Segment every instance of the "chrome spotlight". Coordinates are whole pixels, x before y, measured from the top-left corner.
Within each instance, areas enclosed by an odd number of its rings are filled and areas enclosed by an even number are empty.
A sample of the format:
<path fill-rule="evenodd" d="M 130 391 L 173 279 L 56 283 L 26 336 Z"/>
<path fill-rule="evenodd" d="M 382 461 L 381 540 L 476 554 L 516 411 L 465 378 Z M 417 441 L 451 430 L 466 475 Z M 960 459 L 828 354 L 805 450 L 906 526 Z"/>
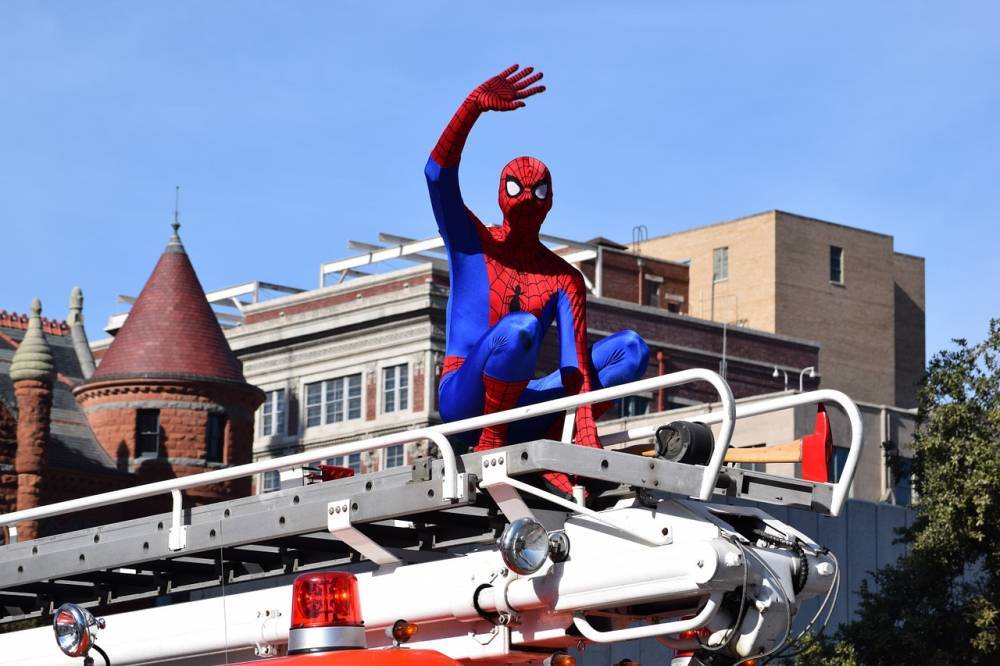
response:
<path fill-rule="evenodd" d="M 515 520 L 506 527 L 497 542 L 503 561 L 511 571 L 524 575 L 534 573 L 542 567 L 549 555 L 549 538 L 543 526 L 532 518 L 523 517 Z"/>
<path fill-rule="evenodd" d="M 57 643 L 62 651 L 68 656 L 73 657 L 87 656 L 91 648 L 95 647 L 92 627 L 104 628 L 105 624 L 104 620 L 96 618 L 87 610 L 75 604 L 67 603 L 59 607 L 54 616 L 53 625 Z"/>

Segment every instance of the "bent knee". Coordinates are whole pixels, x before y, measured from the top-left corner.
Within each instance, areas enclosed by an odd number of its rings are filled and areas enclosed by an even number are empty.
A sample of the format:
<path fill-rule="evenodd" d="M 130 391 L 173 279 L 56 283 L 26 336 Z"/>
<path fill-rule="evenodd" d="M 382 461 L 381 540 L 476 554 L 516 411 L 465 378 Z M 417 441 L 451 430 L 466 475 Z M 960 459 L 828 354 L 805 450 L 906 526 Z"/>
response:
<path fill-rule="evenodd" d="M 481 384 L 467 382 L 463 383 L 459 381 L 458 371 L 453 371 L 442 378 L 438 387 L 438 397 L 439 413 L 443 421 L 448 422 L 461 420 L 482 414 L 482 396 L 483 392 Z"/>
<path fill-rule="evenodd" d="M 629 373 L 635 381 L 644 375 L 647 367 L 650 351 L 648 346 L 641 336 L 634 331 L 630 330 L 623 330 L 617 334 L 619 341 L 624 352 L 624 360 L 628 367 Z"/>
<path fill-rule="evenodd" d="M 648 345 L 641 336 L 632 330 L 624 330 L 618 333 L 621 343 L 630 357 L 640 360 L 644 366 L 648 360 L 650 351 Z"/>
<path fill-rule="evenodd" d="M 506 341 L 516 342 L 524 349 L 529 349 L 535 344 L 539 337 L 540 325 L 538 318 L 528 312 L 512 312 L 501 319 L 494 327 L 494 331 Z"/>

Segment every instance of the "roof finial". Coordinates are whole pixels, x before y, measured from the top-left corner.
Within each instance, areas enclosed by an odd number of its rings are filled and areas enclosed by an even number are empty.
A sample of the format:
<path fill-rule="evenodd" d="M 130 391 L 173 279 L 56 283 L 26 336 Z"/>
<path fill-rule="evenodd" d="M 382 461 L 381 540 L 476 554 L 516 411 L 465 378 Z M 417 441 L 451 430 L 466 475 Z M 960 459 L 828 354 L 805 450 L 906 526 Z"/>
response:
<path fill-rule="evenodd" d="M 41 311 L 41 301 L 36 297 L 32 302 L 31 313 L 28 328 L 11 361 L 9 375 L 14 382 L 22 380 L 36 380 L 50 383 L 54 375 L 54 366 L 51 351 L 42 330 Z"/>
<path fill-rule="evenodd" d="M 71 327 L 82 323 L 83 295 L 81 288 L 77 286 L 72 289 L 70 297 L 69 306 L 68 322 Z"/>
<path fill-rule="evenodd" d="M 175 186 L 175 201 L 174 220 L 171 225 L 173 233 L 168 243 L 165 251 L 175 253 L 186 253 L 178 233 L 180 228 L 179 215 L 179 186 Z"/>
<path fill-rule="evenodd" d="M 172 227 L 176 236 L 180 227 L 179 218 L 179 185 L 175 187 L 175 200 L 174 221 L 171 226 Z"/>

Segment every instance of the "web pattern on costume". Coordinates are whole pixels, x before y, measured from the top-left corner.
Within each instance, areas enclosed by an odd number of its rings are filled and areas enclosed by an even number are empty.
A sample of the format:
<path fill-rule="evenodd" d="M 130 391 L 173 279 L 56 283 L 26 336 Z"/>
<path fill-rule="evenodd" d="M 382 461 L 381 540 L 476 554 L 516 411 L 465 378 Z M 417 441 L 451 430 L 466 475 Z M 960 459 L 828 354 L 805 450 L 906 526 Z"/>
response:
<path fill-rule="evenodd" d="M 448 252 L 452 278 L 445 376 L 460 369 L 473 347 L 482 343 L 483 336 L 512 312 L 530 313 L 540 321 L 543 332 L 556 318 L 560 325 L 560 373 L 567 396 L 590 390 L 589 359 L 585 321 L 586 291 L 579 272 L 541 244 L 538 236 L 540 227 L 552 204 L 552 178 L 542 161 L 528 157 L 516 158 L 503 169 L 499 186 L 499 203 L 504 215 L 502 226 L 487 228 L 463 205 L 457 179 L 457 169 L 470 129 L 484 110 L 509 111 L 525 105 L 522 99 L 545 90 L 541 86 L 529 87 L 543 77 L 528 68 L 519 72 L 515 65 L 476 88 L 462 103 L 433 150 L 426 171 L 435 215 Z M 490 376 L 484 371 L 480 380 L 484 396 L 483 413 L 492 413 L 515 407 L 528 382 L 525 376 Z M 591 406 L 582 406 L 576 416 L 576 443 L 600 447 Z M 506 445 L 506 425 L 484 428 L 476 450 Z M 560 491 L 570 495 L 573 483 L 563 474 L 545 474 L 546 481 Z M 456 306 L 459 316 L 453 316 L 452 306 Z M 486 309 L 480 317 L 480 303 Z"/>

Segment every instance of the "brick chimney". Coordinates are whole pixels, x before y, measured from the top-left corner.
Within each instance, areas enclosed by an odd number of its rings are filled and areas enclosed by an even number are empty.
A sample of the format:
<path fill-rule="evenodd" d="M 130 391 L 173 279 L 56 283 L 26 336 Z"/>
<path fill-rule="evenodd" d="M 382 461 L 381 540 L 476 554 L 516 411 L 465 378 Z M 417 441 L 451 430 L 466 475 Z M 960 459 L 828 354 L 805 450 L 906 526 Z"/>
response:
<path fill-rule="evenodd" d="M 17 498 L 17 510 L 34 508 L 41 504 L 50 427 L 53 391 L 54 367 L 51 351 L 42 331 L 41 304 L 37 297 L 33 302 L 27 331 L 12 359 L 9 373 L 13 383 L 18 409 L 15 469 L 18 481 Z M 38 524 L 34 521 L 18 524 L 18 540 L 29 540 L 38 537 Z"/>

